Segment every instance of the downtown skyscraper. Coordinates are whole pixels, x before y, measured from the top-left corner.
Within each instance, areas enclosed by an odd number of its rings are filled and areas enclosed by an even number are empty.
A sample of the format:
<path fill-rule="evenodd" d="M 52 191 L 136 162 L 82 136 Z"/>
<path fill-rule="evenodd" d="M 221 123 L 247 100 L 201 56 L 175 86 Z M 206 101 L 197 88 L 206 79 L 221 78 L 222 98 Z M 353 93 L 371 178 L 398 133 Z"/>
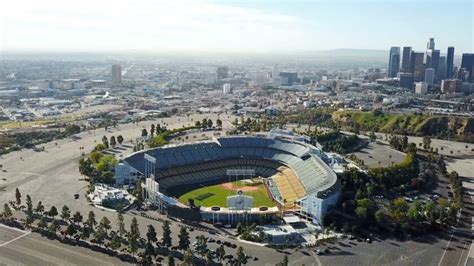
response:
<path fill-rule="evenodd" d="M 452 78 L 454 73 L 453 69 L 454 65 L 454 47 L 448 47 L 447 51 L 446 64 L 446 78 Z"/>
<path fill-rule="evenodd" d="M 391 47 L 389 54 L 389 60 L 388 73 L 388 77 L 396 77 L 400 69 L 400 47 Z"/>
<path fill-rule="evenodd" d="M 403 47 L 402 55 L 401 72 L 407 73 L 410 72 L 410 61 L 412 48 L 410 47 Z"/>

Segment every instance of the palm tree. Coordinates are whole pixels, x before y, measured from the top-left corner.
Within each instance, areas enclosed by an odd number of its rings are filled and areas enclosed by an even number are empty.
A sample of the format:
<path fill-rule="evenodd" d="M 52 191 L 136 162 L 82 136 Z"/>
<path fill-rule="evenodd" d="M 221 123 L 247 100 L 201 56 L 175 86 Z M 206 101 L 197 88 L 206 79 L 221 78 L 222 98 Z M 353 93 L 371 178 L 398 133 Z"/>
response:
<path fill-rule="evenodd" d="M 57 219 L 53 219 L 49 227 L 49 231 L 52 233 L 56 234 L 56 233 L 59 229 L 60 228 L 59 223 Z"/>

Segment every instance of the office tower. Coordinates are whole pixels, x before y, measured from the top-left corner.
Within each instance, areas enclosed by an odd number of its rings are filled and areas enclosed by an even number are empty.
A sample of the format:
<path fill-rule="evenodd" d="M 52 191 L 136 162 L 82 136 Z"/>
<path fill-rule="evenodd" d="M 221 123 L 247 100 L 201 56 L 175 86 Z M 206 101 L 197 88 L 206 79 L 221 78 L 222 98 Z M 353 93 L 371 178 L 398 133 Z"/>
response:
<path fill-rule="evenodd" d="M 423 80 L 424 72 L 424 63 L 423 65 L 424 54 L 421 52 L 416 52 L 412 51 L 411 56 L 410 63 L 411 61 L 411 71 L 414 75 L 414 81 L 418 82 Z"/>
<path fill-rule="evenodd" d="M 440 56 L 438 68 L 438 71 L 436 77 L 435 76 L 436 83 L 441 80 L 446 79 L 446 57 L 444 56 Z"/>
<path fill-rule="evenodd" d="M 121 65 L 120 65 L 114 64 L 116 65 L 112 65 L 112 71 L 111 69 L 112 77 L 112 82 L 116 84 L 120 84 L 122 80 L 122 74 Z"/>
<path fill-rule="evenodd" d="M 447 51 L 446 66 L 446 77 L 448 78 L 452 78 L 454 73 L 453 69 L 454 57 L 454 47 L 448 47 Z"/>
<path fill-rule="evenodd" d="M 461 68 L 463 68 L 468 72 L 466 81 L 469 82 L 474 82 L 474 77 L 473 73 L 474 69 L 474 53 L 463 53 L 462 56 Z"/>
<path fill-rule="evenodd" d="M 435 45 L 434 38 L 429 38 L 429 40 L 427 44 L 427 50 L 433 50 L 435 49 Z"/>
<path fill-rule="evenodd" d="M 414 82 L 413 75 L 412 73 L 402 73 L 402 72 L 398 74 L 399 78 L 399 87 L 406 88 L 412 88 Z"/>
<path fill-rule="evenodd" d="M 222 67 L 218 67 L 216 73 L 217 71 L 217 79 L 219 80 L 228 78 L 228 67 L 224 66 L 220 66 Z"/>
<path fill-rule="evenodd" d="M 462 81 L 458 79 L 450 79 L 448 80 L 442 80 L 441 85 L 441 92 L 447 94 L 453 93 L 457 93 L 461 92 L 462 86 Z"/>
<path fill-rule="evenodd" d="M 439 64 L 440 52 L 439 50 L 435 50 L 431 49 L 426 51 L 426 67 L 429 68 L 433 68 L 435 72 L 436 73 L 437 73 Z"/>
<path fill-rule="evenodd" d="M 425 72 L 425 76 L 424 81 L 430 85 L 432 85 L 434 82 L 435 72 L 434 68 L 426 68 Z"/>
<path fill-rule="evenodd" d="M 410 72 L 410 59 L 412 48 L 410 47 L 403 47 L 402 61 L 401 68 L 401 72 L 406 72 L 404 73 Z"/>
<path fill-rule="evenodd" d="M 389 57 L 388 76 L 389 77 L 396 77 L 398 72 L 399 72 L 400 56 L 400 47 L 392 47 L 390 48 Z"/>
<path fill-rule="evenodd" d="M 418 82 L 416 83 L 415 84 L 415 93 L 418 94 L 424 95 L 425 94 L 428 92 L 428 83 L 424 82 Z"/>
<path fill-rule="evenodd" d="M 280 71 L 279 76 L 281 80 L 281 85 L 291 86 L 292 85 L 298 81 L 298 74 L 295 72 L 281 72 Z"/>

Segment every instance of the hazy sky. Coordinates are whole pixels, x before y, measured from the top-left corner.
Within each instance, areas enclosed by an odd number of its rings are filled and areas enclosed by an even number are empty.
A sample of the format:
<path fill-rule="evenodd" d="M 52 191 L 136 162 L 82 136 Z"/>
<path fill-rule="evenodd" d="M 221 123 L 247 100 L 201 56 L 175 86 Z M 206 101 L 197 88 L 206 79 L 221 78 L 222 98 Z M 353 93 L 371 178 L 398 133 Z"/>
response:
<path fill-rule="evenodd" d="M 112 52 L 123 51 L 160 52 L 164 51 L 249 52 L 281 52 L 322 50 L 344 48 L 369 49 L 387 49 L 391 46 L 412 46 L 416 49 L 425 49 L 428 37 L 435 37 L 437 48 L 445 52 L 447 46 L 456 46 L 456 54 L 474 51 L 473 20 L 474 7 L 471 0 L 316 0 L 210 1 L 172 0 L 168 1 L 152 0 L 136 0 L 132 1 L 116 0 L 5 0 L 0 7 L 0 51 L 67 51 Z"/>

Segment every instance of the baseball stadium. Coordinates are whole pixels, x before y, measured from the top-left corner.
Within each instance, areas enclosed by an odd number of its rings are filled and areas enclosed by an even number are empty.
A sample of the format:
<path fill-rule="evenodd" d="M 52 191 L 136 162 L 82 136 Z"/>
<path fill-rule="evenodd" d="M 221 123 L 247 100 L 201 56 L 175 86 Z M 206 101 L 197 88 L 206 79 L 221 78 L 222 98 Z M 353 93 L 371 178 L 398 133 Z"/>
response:
<path fill-rule="evenodd" d="M 283 213 L 292 212 L 318 224 L 330 206 L 336 204 L 340 194 L 340 182 L 334 172 L 327 164 L 328 160 L 324 152 L 309 143 L 299 136 L 280 134 L 268 134 L 266 135 L 238 136 L 220 137 L 205 141 L 166 146 L 135 152 L 124 158 L 116 167 L 116 184 L 121 185 L 133 182 L 138 178 L 147 178 L 147 183 L 143 186 L 146 198 L 158 203 L 171 213 L 176 213 L 174 209 L 188 210 L 199 214 L 199 219 L 210 222 L 232 224 L 242 219 L 260 221 L 262 216 L 274 216 Z"/>

